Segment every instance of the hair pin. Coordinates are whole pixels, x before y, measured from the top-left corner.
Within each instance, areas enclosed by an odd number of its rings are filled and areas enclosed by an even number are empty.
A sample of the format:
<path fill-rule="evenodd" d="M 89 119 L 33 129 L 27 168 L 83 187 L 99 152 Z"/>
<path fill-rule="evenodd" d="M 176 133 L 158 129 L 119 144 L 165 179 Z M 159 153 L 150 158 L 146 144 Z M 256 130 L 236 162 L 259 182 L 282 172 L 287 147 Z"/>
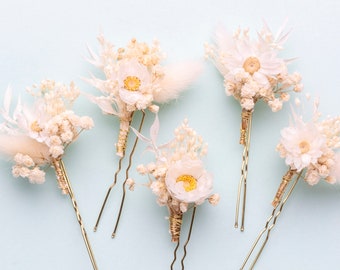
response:
<path fill-rule="evenodd" d="M 157 144 L 157 138 L 159 130 L 159 122 L 157 114 L 155 120 L 150 129 L 150 138 L 147 138 L 134 129 L 135 134 L 142 140 L 148 144 L 147 149 L 155 154 L 155 161 L 145 165 L 138 165 L 137 170 L 140 174 L 149 176 L 149 186 L 152 191 L 157 197 L 157 201 L 160 206 L 167 206 L 169 213 L 169 229 L 171 236 L 171 241 L 177 244 L 174 250 L 174 258 L 170 266 L 172 270 L 177 258 L 177 251 L 180 244 L 180 240 L 183 215 L 192 207 L 192 215 L 187 239 L 183 247 L 184 253 L 181 262 L 182 269 L 184 270 L 184 260 L 187 254 L 187 248 L 191 235 L 197 206 L 208 200 L 211 204 L 216 205 L 219 200 L 219 195 L 215 194 L 211 195 L 213 186 L 213 180 L 212 175 L 205 170 L 202 159 L 207 153 L 207 144 L 204 143 L 202 137 L 198 135 L 193 129 L 188 126 L 188 122 L 186 119 L 179 127 L 175 129 L 174 135 L 174 139 L 167 143 L 159 146 Z"/>
<path fill-rule="evenodd" d="M 249 151 L 251 134 L 252 119 L 255 105 L 258 101 L 262 100 L 267 103 L 273 112 L 281 110 L 283 103 L 290 99 L 289 91 L 300 92 L 302 88 L 300 75 L 297 73 L 289 74 L 287 70 L 287 64 L 292 60 L 279 59 L 278 54 L 288 37 L 288 33 L 284 32 L 284 26 L 279 31 L 275 38 L 266 24 L 264 24 L 263 29 L 258 34 L 258 40 L 251 40 L 248 29 L 243 30 L 239 29 L 233 35 L 227 32 L 223 27 L 219 27 L 215 34 L 213 45 L 206 45 L 206 56 L 212 59 L 217 68 L 224 78 L 224 85 L 227 96 L 232 96 L 240 102 L 241 108 L 240 143 L 243 147 L 241 171 L 241 176 L 239 181 L 235 215 L 235 228 L 239 227 L 239 212 L 241 201 L 241 194 L 243 194 L 242 201 L 241 231 L 244 231 L 246 201 Z"/>
<path fill-rule="evenodd" d="M 117 184 L 118 176 L 122 168 L 122 162 L 125 154 L 130 126 L 137 111 L 141 111 L 142 115 L 139 127 L 139 132 L 141 132 L 145 116 L 145 111 L 148 110 L 153 113 L 157 113 L 160 107 L 153 103 L 165 103 L 178 97 L 180 93 L 197 77 L 201 70 L 201 64 L 196 62 L 185 62 L 173 65 L 163 66 L 161 65 L 164 55 L 160 50 L 158 41 L 154 41 L 151 45 L 132 39 L 125 48 L 119 48 L 115 50 L 114 46 L 110 43 L 101 35 L 98 39 L 101 46 L 101 54 L 97 55 L 89 49 L 91 56 L 90 62 L 104 72 L 105 76 L 104 80 L 91 76 L 93 78 L 86 80 L 102 92 L 103 96 L 94 96 L 88 95 L 91 101 L 98 105 L 104 114 L 113 115 L 118 117 L 120 122 L 120 128 L 118 138 L 116 145 L 116 153 L 120 158 L 118 162 L 118 168 L 114 176 L 114 180 L 108 189 L 99 213 L 94 229 L 95 232 L 98 226 L 107 201 L 113 187 Z M 118 215 L 112 237 L 115 237 L 123 207 L 126 193 L 126 184 L 129 177 L 129 170 L 132 164 L 132 159 L 138 140 L 137 136 L 129 156 L 129 161 L 125 173 L 125 179 L 123 183 L 123 193 Z"/>
<path fill-rule="evenodd" d="M 29 182 L 35 184 L 42 184 L 45 180 L 45 170 L 50 166 L 54 168 L 58 184 L 63 194 L 68 195 L 70 197 L 93 268 L 98 269 L 78 207 L 62 158 L 67 147 L 77 139 L 82 130 L 87 130 L 93 127 L 93 123 L 92 119 L 86 116 L 81 117 L 75 114 L 70 108 L 73 103 L 80 93 L 79 89 L 72 82 L 69 86 L 50 80 L 43 80 L 39 86 L 35 85 L 27 91 L 36 98 L 35 102 L 32 108 L 22 104 L 20 98 L 12 116 L 10 116 L 11 92 L 9 88 L 7 89 L 4 100 L 4 107 L 1 112 L 4 121 L 0 126 L 0 152 L 10 157 L 14 164 L 12 168 L 12 173 L 14 177 L 28 178 Z"/>
<path fill-rule="evenodd" d="M 281 139 L 276 149 L 285 160 L 285 162 L 289 167 L 286 173 L 283 177 L 280 185 L 272 202 L 273 210 L 264 227 L 259 234 L 242 264 L 241 269 L 245 267 L 252 254 L 262 238 L 264 239 L 249 269 L 253 269 L 269 239 L 270 234 L 283 210 L 285 204 L 290 197 L 298 181 L 302 178 L 310 185 L 315 185 L 322 179 L 331 184 L 335 183 L 336 179 L 340 179 L 340 154 L 336 152 L 340 145 L 340 117 L 328 118 L 322 121 L 319 120 L 320 116 L 318 109 L 318 101 L 316 100 L 314 104 L 313 120 L 309 122 L 304 122 L 301 115 L 293 114 L 294 123 L 285 128 L 281 132 Z"/>

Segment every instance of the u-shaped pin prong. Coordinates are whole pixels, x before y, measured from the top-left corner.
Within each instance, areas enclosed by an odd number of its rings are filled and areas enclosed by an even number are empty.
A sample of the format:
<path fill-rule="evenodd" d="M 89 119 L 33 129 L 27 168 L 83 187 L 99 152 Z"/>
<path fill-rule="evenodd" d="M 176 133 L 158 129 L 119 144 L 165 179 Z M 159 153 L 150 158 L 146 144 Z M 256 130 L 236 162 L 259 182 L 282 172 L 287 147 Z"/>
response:
<path fill-rule="evenodd" d="M 111 236 L 113 239 L 116 235 L 116 232 L 118 228 L 119 223 L 124 205 L 126 194 L 126 183 L 129 177 L 129 173 L 130 167 L 131 169 L 133 155 L 135 151 L 138 141 L 138 136 L 136 136 L 133 146 L 133 147 L 129 155 L 129 160 L 128 165 L 125 172 L 125 179 L 122 186 L 123 190 L 123 192 L 119 209 L 119 211 L 115 225 L 113 232 Z M 144 123 L 145 115 L 145 111 L 142 110 L 142 116 L 138 130 L 139 134 L 141 131 L 142 127 Z"/>
<path fill-rule="evenodd" d="M 111 192 L 111 191 L 116 184 L 117 183 L 118 175 L 121 170 L 122 164 L 122 162 L 124 158 L 124 156 L 121 156 L 119 160 L 117 172 L 116 170 L 114 177 L 114 181 L 110 186 L 107 192 L 102 205 L 93 230 L 96 232 L 104 209 L 106 205 L 108 199 Z"/>
<path fill-rule="evenodd" d="M 192 216 L 189 230 L 187 239 L 184 245 L 184 252 L 181 262 L 182 270 L 184 270 L 184 260 L 187 254 L 187 246 L 190 240 L 191 235 L 194 221 L 196 211 L 196 207 L 195 205 L 192 213 Z"/>
<path fill-rule="evenodd" d="M 271 215 L 267 220 L 265 226 L 261 231 L 257 237 L 246 257 L 240 269 L 241 270 L 243 270 L 261 239 L 265 234 L 265 238 L 259 250 L 255 256 L 254 260 L 253 260 L 249 269 L 253 269 L 267 243 L 270 236 L 271 231 L 274 227 L 276 224 L 278 218 L 282 212 L 284 206 L 291 195 L 297 183 L 301 176 L 303 171 L 302 171 L 297 175 L 296 180 L 292 182 L 291 186 L 284 197 L 282 195 L 283 199 L 284 200 L 280 200 L 279 202 L 274 208 Z M 285 178 L 285 177 L 288 173 L 283 177 L 283 182 Z M 287 188 L 287 185 L 284 187 Z M 282 192 L 285 193 L 285 190 Z"/>

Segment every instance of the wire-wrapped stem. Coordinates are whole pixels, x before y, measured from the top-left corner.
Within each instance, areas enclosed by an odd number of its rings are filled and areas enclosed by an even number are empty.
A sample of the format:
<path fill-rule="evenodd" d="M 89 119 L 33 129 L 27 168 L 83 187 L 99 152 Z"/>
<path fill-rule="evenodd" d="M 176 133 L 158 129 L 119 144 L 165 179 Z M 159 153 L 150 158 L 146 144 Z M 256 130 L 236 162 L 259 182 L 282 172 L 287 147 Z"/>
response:
<path fill-rule="evenodd" d="M 61 158 L 53 159 L 52 163 L 55 170 L 56 175 L 59 187 L 62 189 L 62 193 L 64 194 L 68 194 L 72 202 L 72 205 L 76 214 L 77 220 L 79 224 L 84 241 L 91 261 L 94 270 L 98 270 L 92 249 L 89 241 L 87 235 L 77 203 L 71 186 L 70 182 L 68 178 L 64 164 Z"/>
<path fill-rule="evenodd" d="M 296 170 L 289 169 L 286 174 L 282 177 L 282 180 L 280 185 L 278 189 L 274 199 L 272 202 L 272 206 L 275 207 L 278 205 L 281 200 L 284 193 L 289 183 L 292 179 L 295 174 L 296 174 Z"/>
<path fill-rule="evenodd" d="M 249 151 L 251 134 L 252 116 L 252 111 L 242 110 L 241 129 L 241 133 L 240 142 L 244 147 L 242 157 L 241 174 L 238 187 L 237 201 L 236 203 L 235 220 L 234 227 L 238 229 L 239 212 L 241 196 L 241 193 L 243 193 L 242 203 L 242 207 L 241 226 L 240 230 L 244 232 L 245 214 L 246 201 L 247 187 L 248 164 L 249 156 Z"/>
<path fill-rule="evenodd" d="M 63 192 L 61 193 L 65 195 L 69 194 L 69 188 L 67 184 L 66 180 L 64 176 L 64 173 L 62 169 L 61 162 L 61 158 L 57 158 L 52 160 L 52 164 L 55 170 L 56 175 L 58 184 L 58 186 L 61 190 Z"/>
<path fill-rule="evenodd" d="M 242 109 L 241 115 L 241 119 L 240 136 L 240 140 L 239 142 L 240 144 L 245 146 L 247 141 L 248 134 L 248 130 L 251 128 L 249 124 L 250 119 L 252 116 L 253 111 L 252 110 L 248 110 Z"/>
<path fill-rule="evenodd" d="M 178 242 L 180 238 L 181 228 L 182 224 L 183 214 L 180 210 L 176 211 L 176 210 L 170 207 L 169 208 L 169 214 L 170 212 L 169 221 L 169 228 L 171 236 L 171 241 L 174 242 Z"/>
<path fill-rule="evenodd" d="M 132 112 L 126 112 L 126 113 L 123 118 L 122 116 L 120 119 L 120 126 L 117 144 L 116 145 L 116 151 L 118 156 L 122 157 L 125 155 L 125 151 L 126 149 L 128 136 L 130 128 L 130 126 L 133 116 L 134 113 Z"/>

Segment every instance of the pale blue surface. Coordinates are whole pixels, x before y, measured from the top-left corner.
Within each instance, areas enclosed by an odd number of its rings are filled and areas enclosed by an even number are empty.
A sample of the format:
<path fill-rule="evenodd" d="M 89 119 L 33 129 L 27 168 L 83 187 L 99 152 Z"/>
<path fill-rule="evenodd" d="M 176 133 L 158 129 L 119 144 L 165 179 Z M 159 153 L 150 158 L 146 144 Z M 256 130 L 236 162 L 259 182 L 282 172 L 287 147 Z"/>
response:
<path fill-rule="evenodd" d="M 124 46 L 132 36 L 149 43 L 154 37 L 160 40 L 162 50 L 168 54 L 168 62 L 185 59 L 199 59 L 203 57 L 203 44 L 210 40 L 215 26 L 220 22 L 233 30 L 238 26 L 251 28 L 253 35 L 260 27 L 264 18 L 275 31 L 288 16 L 290 25 L 294 29 L 286 45 L 285 56 L 299 58 L 289 69 L 301 72 L 306 91 L 321 97 L 321 111 L 325 114 L 339 115 L 340 82 L 339 69 L 339 26 L 340 2 L 336 0 L 286 1 L 146 1 L 19 1 L 4 1 L 0 6 L 0 29 L 1 39 L 0 62 L 0 89 L 5 90 L 10 83 L 16 94 L 24 94 L 24 88 L 47 77 L 67 83 L 73 80 L 84 92 L 97 92 L 80 78 L 97 71 L 83 59 L 87 55 L 86 44 L 97 50 L 96 36 L 101 32 L 116 45 Z M 233 228 L 235 201 L 240 170 L 242 149 L 238 144 L 240 108 L 236 101 L 225 96 L 221 77 L 211 63 L 207 61 L 203 74 L 179 100 L 163 107 L 160 112 L 161 129 L 160 141 L 164 142 L 171 138 L 173 129 L 187 116 L 191 125 L 210 144 L 207 166 L 215 177 L 215 191 L 221 194 L 220 204 L 214 208 L 207 204 L 199 207 L 185 264 L 187 270 L 224 269 L 238 269 L 256 236 L 271 211 L 270 203 L 286 167 L 275 151 L 280 129 L 288 124 L 289 105 L 275 115 L 262 103 L 257 105 L 254 120 L 250 158 L 246 231 L 241 233 Z M 119 122 L 103 114 L 82 96 L 75 107 L 76 112 L 93 116 L 96 126 L 92 131 L 84 133 L 77 142 L 68 149 L 65 162 L 90 240 L 100 269 L 148 269 L 152 270 L 169 269 L 174 247 L 168 235 L 167 210 L 156 205 L 155 196 L 146 188 L 140 185 L 133 193 L 129 193 L 116 240 L 110 238 L 118 205 L 119 186 L 113 191 L 97 233 L 91 231 L 107 188 L 111 182 L 118 160 L 113 151 Z M 52 170 L 45 185 L 31 185 L 22 179 L 12 180 L 11 164 L 1 160 L 0 165 L 0 269 L 10 270 L 39 269 L 92 269 L 69 198 L 60 195 Z M 312 187 L 300 181 L 255 269 L 287 269 L 294 270 L 339 269 L 340 235 L 340 199 L 339 187 L 322 184 Z M 140 143 L 137 149 L 134 165 L 144 162 L 149 156 L 141 154 L 145 146 Z M 183 236 L 186 236 L 190 218 L 184 220 Z M 131 170 L 132 174 L 140 184 L 147 181 Z M 174 269 L 180 269 L 179 260 Z M 146 127 L 152 122 L 149 117 Z"/>

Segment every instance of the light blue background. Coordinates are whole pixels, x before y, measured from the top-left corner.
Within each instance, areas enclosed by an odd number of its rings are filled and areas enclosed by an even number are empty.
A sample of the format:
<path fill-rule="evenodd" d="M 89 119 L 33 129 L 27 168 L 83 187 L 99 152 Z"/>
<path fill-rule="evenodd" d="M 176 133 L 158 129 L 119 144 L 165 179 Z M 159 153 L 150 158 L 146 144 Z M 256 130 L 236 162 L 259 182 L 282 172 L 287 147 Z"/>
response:
<path fill-rule="evenodd" d="M 339 115 L 340 81 L 339 71 L 340 55 L 339 21 L 340 2 L 336 0 L 282 1 L 259 0 L 255 1 L 130 1 L 69 1 L 21 1 L 13 0 L 0 3 L 0 86 L 2 99 L 9 83 L 16 94 L 24 95 L 25 87 L 47 78 L 68 83 L 72 80 L 85 92 L 98 93 L 81 79 L 96 71 L 85 59 L 87 43 L 98 52 L 97 35 L 101 32 L 117 46 L 123 46 L 133 37 L 150 43 L 154 37 L 160 40 L 162 50 L 168 54 L 167 62 L 188 59 L 202 59 L 204 52 L 203 44 L 211 39 L 215 26 L 220 22 L 233 31 L 239 26 L 250 27 L 253 36 L 261 27 L 264 18 L 275 32 L 287 16 L 293 29 L 283 56 L 299 58 L 289 68 L 302 74 L 306 92 L 321 96 L 320 110 L 325 114 Z M 242 149 L 238 144 L 240 113 L 240 106 L 233 98 L 225 96 L 221 77 L 210 62 L 206 62 L 204 72 L 189 90 L 177 101 L 162 107 L 159 115 L 161 123 L 160 142 L 170 140 L 174 128 L 187 116 L 191 125 L 210 144 L 206 165 L 215 176 L 215 191 L 221 194 L 220 204 L 215 207 L 205 204 L 198 208 L 197 214 L 185 264 L 187 270 L 220 269 L 238 269 L 254 240 L 272 209 L 270 203 L 282 177 L 287 168 L 275 150 L 280 130 L 288 124 L 289 106 L 274 114 L 262 103 L 257 104 L 254 119 L 248 181 L 248 200 L 245 232 L 241 233 L 233 228 L 235 203 L 240 170 Z M 114 188 L 97 233 L 93 233 L 92 229 L 105 193 L 113 178 L 118 159 L 113 153 L 118 129 L 118 119 L 102 115 L 98 108 L 81 96 L 75 107 L 76 113 L 92 115 L 96 128 L 82 134 L 79 140 L 70 147 L 64 159 L 91 243 L 100 269 L 148 269 L 152 270 L 169 269 L 174 247 L 168 234 L 167 211 L 156 204 L 156 199 L 149 189 L 141 185 L 127 195 L 126 205 L 116 239 L 112 240 L 110 235 L 114 225 L 121 190 L 120 186 Z M 24 180 L 11 178 L 11 163 L 0 161 L 0 269 L 11 270 L 38 269 L 92 269 L 69 198 L 60 194 L 52 170 L 48 173 L 45 185 L 31 185 Z M 340 188 L 323 183 L 312 187 L 300 181 L 282 215 L 255 269 L 289 269 L 294 270 L 339 269 L 340 235 Z M 139 142 L 133 167 L 148 160 L 150 156 L 142 154 L 145 145 Z M 140 184 L 147 181 L 145 177 L 139 177 L 132 168 L 131 173 Z M 183 243 L 186 236 L 189 220 L 186 216 L 183 227 Z M 144 132 L 153 120 L 151 116 L 146 122 Z M 180 269 L 179 260 L 174 269 Z"/>

